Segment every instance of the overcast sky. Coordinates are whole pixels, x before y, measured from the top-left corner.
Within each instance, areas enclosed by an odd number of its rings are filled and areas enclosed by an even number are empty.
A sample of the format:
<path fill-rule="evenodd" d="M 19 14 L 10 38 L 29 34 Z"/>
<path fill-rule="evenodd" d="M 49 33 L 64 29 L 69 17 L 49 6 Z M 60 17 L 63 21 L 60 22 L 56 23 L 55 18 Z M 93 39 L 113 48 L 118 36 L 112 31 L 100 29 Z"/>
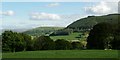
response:
<path fill-rule="evenodd" d="M 0 19 L 1 17 L 0 22 L 1 26 L 0 29 L 18 29 L 29 28 L 33 28 L 43 26 L 50 26 L 65 27 L 71 23 L 81 18 L 88 17 L 86 16 L 93 15 L 104 15 L 108 14 L 117 13 L 118 11 L 118 3 L 116 2 L 107 2 L 103 1 L 97 2 L 5 2 L 9 0 L 4 0 L 4 2 L 0 3 L 1 7 L 0 5 Z"/>

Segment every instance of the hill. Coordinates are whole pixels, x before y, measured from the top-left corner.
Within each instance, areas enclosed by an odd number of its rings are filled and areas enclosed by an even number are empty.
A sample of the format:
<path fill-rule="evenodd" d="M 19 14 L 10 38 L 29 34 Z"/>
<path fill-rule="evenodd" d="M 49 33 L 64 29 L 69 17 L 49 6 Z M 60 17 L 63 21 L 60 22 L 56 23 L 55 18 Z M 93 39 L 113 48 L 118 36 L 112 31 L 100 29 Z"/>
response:
<path fill-rule="evenodd" d="M 88 31 L 95 25 L 102 22 L 116 23 L 117 23 L 119 19 L 117 18 L 120 17 L 120 14 L 108 14 L 110 15 L 96 16 L 89 16 L 78 20 L 67 26 L 66 28 L 62 27 L 39 27 L 26 31 L 22 33 L 24 33 L 34 36 L 46 35 L 47 34 L 56 33 L 60 31 L 67 31 L 68 32 L 75 31 L 79 32 L 77 31 L 86 31 L 87 30 Z"/>
<path fill-rule="evenodd" d="M 116 23 L 117 23 L 119 19 L 117 18 L 120 17 L 120 14 L 108 14 L 110 15 L 97 16 L 89 16 L 85 18 L 80 19 L 67 26 L 66 29 L 70 29 L 79 30 L 89 30 L 90 29 L 95 25 L 102 22 Z"/>
<path fill-rule="evenodd" d="M 38 27 L 24 32 L 22 33 L 28 34 L 33 36 L 37 36 L 49 34 L 57 30 L 62 29 L 65 27 Z"/>

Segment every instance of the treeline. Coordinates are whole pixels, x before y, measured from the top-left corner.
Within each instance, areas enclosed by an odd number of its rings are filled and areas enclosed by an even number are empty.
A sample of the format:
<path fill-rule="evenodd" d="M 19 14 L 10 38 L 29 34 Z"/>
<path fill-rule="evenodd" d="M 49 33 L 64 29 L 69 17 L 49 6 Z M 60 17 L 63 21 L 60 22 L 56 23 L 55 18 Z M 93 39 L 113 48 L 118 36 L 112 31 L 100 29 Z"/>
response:
<path fill-rule="evenodd" d="M 2 51 L 5 52 L 12 52 L 25 51 L 29 51 L 44 50 L 66 50 L 79 49 L 83 49 L 83 45 L 79 42 L 70 42 L 66 40 L 62 39 L 57 39 L 59 40 L 54 41 L 48 36 L 41 36 L 34 39 L 31 39 L 31 36 L 21 33 L 14 32 L 10 31 L 4 31 L 6 32 L 2 33 Z"/>
<path fill-rule="evenodd" d="M 70 31 L 63 29 L 55 31 L 52 33 L 48 35 L 50 36 L 58 36 L 69 35 L 70 33 Z"/>
<path fill-rule="evenodd" d="M 119 23 L 115 24 L 107 23 L 108 22 L 104 22 L 102 23 L 96 24 L 90 32 L 88 37 L 87 40 L 87 48 L 90 49 L 113 49 L 120 50 L 120 24 Z"/>
<path fill-rule="evenodd" d="M 21 33 L 14 32 L 10 31 L 4 31 L 6 32 L 2 33 L 2 51 L 5 52 L 13 52 L 26 50 L 30 50 L 31 49 L 31 45 L 32 41 L 31 40 L 31 36 Z"/>
<path fill-rule="evenodd" d="M 56 41 L 52 40 L 49 36 L 43 36 L 37 37 L 33 39 L 32 40 L 31 36 L 28 35 L 23 33 L 19 33 L 11 31 L 6 31 L 2 33 L 2 51 L 5 52 L 10 52 L 25 51 L 29 51 L 44 50 L 66 50 L 79 49 L 77 50 L 83 49 L 85 48 L 83 44 L 80 42 L 70 42 L 66 40 L 62 39 L 57 39 Z M 88 37 L 87 38 L 87 49 L 113 49 L 120 50 L 120 43 L 119 45 L 120 39 L 120 24 L 113 24 L 104 22 L 102 23 L 97 24 L 92 28 L 94 29 L 91 29 Z"/>

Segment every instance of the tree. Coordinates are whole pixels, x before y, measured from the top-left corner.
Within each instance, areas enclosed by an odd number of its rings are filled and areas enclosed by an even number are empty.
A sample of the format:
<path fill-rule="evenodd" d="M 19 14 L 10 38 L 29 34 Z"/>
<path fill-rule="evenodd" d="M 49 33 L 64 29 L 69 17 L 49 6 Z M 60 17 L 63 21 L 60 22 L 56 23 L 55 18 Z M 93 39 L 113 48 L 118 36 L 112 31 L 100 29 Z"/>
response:
<path fill-rule="evenodd" d="M 79 42 L 72 42 L 71 45 L 72 45 L 72 49 L 82 49 L 83 47 L 81 43 Z"/>
<path fill-rule="evenodd" d="M 32 37 L 26 34 L 22 33 L 20 34 L 23 36 L 25 45 L 25 50 L 30 51 L 34 50 L 33 47 L 33 42 L 31 38 Z"/>
<path fill-rule="evenodd" d="M 72 45 L 71 47 L 71 43 L 63 39 L 59 39 L 55 41 L 55 45 L 56 43 L 55 48 L 57 50 L 67 50 L 71 49 Z"/>
<path fill-rule="evenodd" d="M 13 38 L 9 37 L 13 35 L 11 34 L 14 32 L 10 31 L 4 31 L 6 32 L 2 33 L 2 51 L 11 51 L 10 45 L 12 45 L 11 40 Z"/>
<path fill-rule="evenodd" d="M 53 40 L 48 36 L 42 36 L 38 37 L 34 44 L 35 51 L 36 50 L 53 50 L 55 48 L 55 44 Z"/>
<path fill-rule="evenodd" d="M 120 40 L 120 23 L 116 24 L 117 27 L 115 27 L 114 37 L 114 41 L 113 39 L 111 43 L 112 49 L 115 49 L 120 50 L 120 42 L 119 44 Z"/>
<path fill-rule="evenodd" d="M 112 36 L 113 38 L 112 32 L 113 34 L 113 29 L 111 24 L 109 23 L 108 23 L 102 22 L 104 23 L 100 23 L 94 26 L 92 30 L 91 30 L 89 35 L 87 39 L 87 48 L 90 49 L 105 49 L 106 47 L 107 46 L 108 46 L 109 42 L 110 43 L 108 38 Z M 107 45 L 106 45 L 106 44 L 107 44 Z"/>
<path fill-rule="evenodd" d="M 21 34 L 21 33 L 14 32 L 14 34 L 13 34 L 15 38 L 14 40 L 13 38 L 13 42 L 12 46 L 13 52 L 22 51 L 24 51 L 25 47 L 25 43 L 26 44 L 24 40 L 24 38 Z"/>
<path fill-rule="evenodd" d="M 120 50 L 120 34 L 119 36 L 115 36 L 114 40 L 111 42 L 112 49 Z"/>
<path fill-rule="evenodd" d="M 23 37 L 20 33 L 10 31 L 6 31 L 2 33 L 2 49 L 3 53 L 5 51 L 13 52 L 18 51 L 23 51 L 25 47 L 25 45 Z"/>

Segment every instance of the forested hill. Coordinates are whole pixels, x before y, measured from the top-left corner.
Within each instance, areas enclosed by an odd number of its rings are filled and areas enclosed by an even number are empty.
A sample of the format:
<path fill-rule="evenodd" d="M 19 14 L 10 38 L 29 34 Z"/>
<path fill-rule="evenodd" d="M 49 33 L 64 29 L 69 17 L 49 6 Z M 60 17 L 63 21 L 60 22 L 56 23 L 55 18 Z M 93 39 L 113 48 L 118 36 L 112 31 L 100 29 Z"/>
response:
<path fill-rule="evenodd" d="M 68 29 L 71 29 L 69 30 L 74 29 L 71 31 L 82 31 L 80 30 L 84 31 L 89 30 L 95 25 L 101 22 L 108 22 L 113 23 L 117 23 L 119 19 L 117 18 L 120 17 L 120 14 L 108 14 L 110 15 L 96 16 L 89 16 L 85 18 L 80 19 L 74 22 L 66 27 L 65 30 Z M 40 27 L 36 28 L 23 32 L 24 33 L 34 36 L 44 35 L 49 34 L 53 32 L 55 32 L 59 30 L 63 30 L 62 29 L 64 30 L 64 27 Z M 68 30 L 66 31 L 69 32 Z"/>
<path fill-rule="evenodd" d="M 101 22 L 106 22 L 115 23 L 119 22 L 117 21 L 120 20 L 120 19 L 117 18 L 120 17 L 120 14 L 108 14 L 110 15 L 97 16 L 89 16 L 85 18 L 80 19 L 67 26 L 67 28 L 72 29 L 80 29 L 78 30 L 83 29 L 89 29 L 93 27 L 95 25 Z"/>

